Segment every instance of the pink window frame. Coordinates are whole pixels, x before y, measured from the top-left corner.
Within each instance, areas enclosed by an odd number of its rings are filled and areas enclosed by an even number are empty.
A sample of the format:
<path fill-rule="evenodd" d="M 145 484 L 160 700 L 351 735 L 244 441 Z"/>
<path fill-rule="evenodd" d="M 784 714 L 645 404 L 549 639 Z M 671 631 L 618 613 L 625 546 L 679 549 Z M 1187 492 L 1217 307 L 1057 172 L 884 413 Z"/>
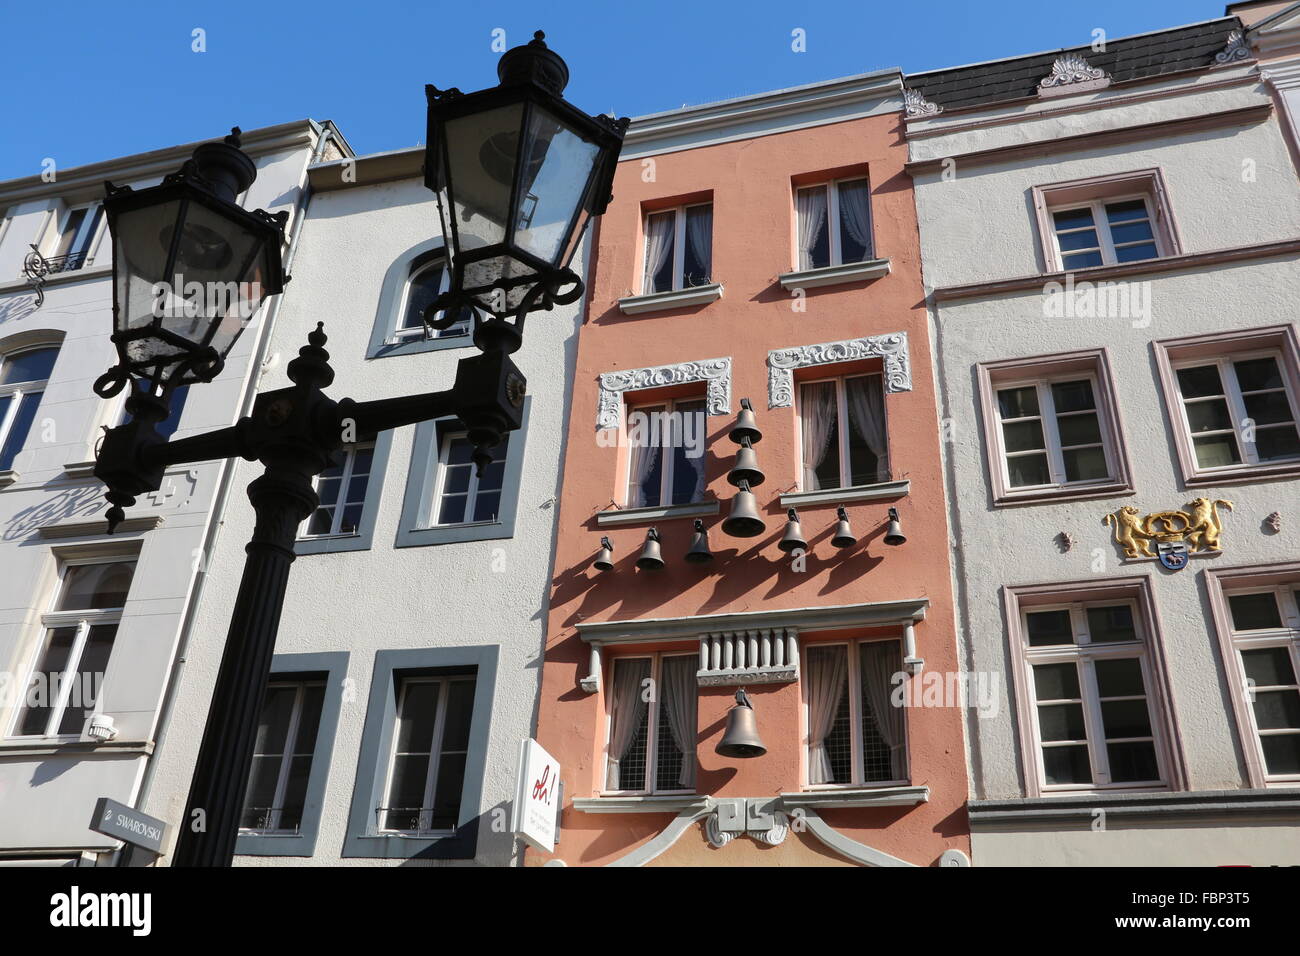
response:
<path fill-rule="evenodd" d="M 1229 484 L 1268 478 L 1300 476 L 1300 458 L 1274 463 L 1242 463 L 1214 468 L 1201 468 L 1197 463 L 1191 434 L 1188 428 L 1175 370 L 1189 359 L 1230 357 L 1236 354 L 1267 351 L 1280 353 L 1282 372 L 1294 409 L 1300 408 L 1300 341 L 1294 326 L 1288 324 L 1154 341 L 1152 347 L 1184 483 L 1188 487 Z"/>
<path fill-rule="evenodd" d="M 983 419 L 987 468 L 995 506 L 1046 500 L 1083 499 L 1133 493 L 1132 473 L 1121 414 L 1116 396 L 1108 349 L 1100 348 L 981 363 L 976 366 L 979 392 L 978 398 Z M 1049 487 L 1036 487 L 1024 490 L 1012 488 L 1005 470 L 1005 459 L 996 394 L 999 389 L 1012 385 L 1061 378 L 1072 375 L 1084 375 L 1093 381 L 1106 454 L 1114 475 L 1105 481 L 1065 483 Z"/>
<path fill-rule="evenodd" d="M 1111 579 L 1105 583 L 1076 582 L 1004 587 L 1003 592 L 1013 682 L 1025 794 L 1030 798 L 1100 792 L 1164 792 L 1188 790 L 1186 767 L 1179 727 L 1169 690 L 1168 672 L 1159 617 L 1151 592 L 1150 579 L 1144 576 Z M 1152 714 L 1158 756 L 1165 769 L 1165 782 L 1160 786 L 1088 785 L 1050 789 L 1045 788 L 1035 709 L 1036 699 L 1025 651 L 1029 646 L 1022 620 L 1024 610 L 1035 607 L 1055 607 L 1102 601 L 1134 603 L 1137 621 L 1144 638 L 1143 649 L 1149 665 L 1150 685 L 1145 688 Z"/>
<path fill-rule="evenodd" d="M 1073 208 L 1098 202 L 1145 197 L 1150 211 L 1158 258 L 1180 255 L 1183 247 L 1180 232 L 1173 213 L 1162 169 L 1156 167 L 1122 173 L 1035 186 L 1030 189 L 1038 227 L 1041 254 L 1046 273 L 1065 272 L 1056 239 L 1056 233 L 1051 214 L 1053 210 Z M 1104 263 L 1094 269 L 1111 267 L 1119 263 Z"/>

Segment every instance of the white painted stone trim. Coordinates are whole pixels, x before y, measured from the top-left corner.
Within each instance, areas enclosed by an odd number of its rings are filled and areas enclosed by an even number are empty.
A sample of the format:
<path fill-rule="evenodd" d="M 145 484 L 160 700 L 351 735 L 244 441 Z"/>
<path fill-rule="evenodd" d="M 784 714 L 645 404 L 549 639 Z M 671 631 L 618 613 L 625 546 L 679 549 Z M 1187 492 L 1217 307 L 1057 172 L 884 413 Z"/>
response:
<path fill-rule="evenodd" d="M 599 393 L 597 419 L 597 430 L 619 428 L 622 421 L 623 393 L 627 391 L 703 381 L 706 385 L 706 415 L 730 414 L 731 407 L 731 357 L 711 359 L 603 373 L 599 377 Z"/>
<path fill-rule="evenodd" d="M 910 490 L 910 479 L 877 483 L 866 485 L 798 492 L 789 492 L 781 495 L 778 500 L 783 508 L 798 507 L 820 504 L 839 504 L 856 501 L 897 499 L 908 495 Z"/>
<path fill-rule="evenodd" d="M 790 272 L 778 276 L 778 280 L 785 290 L 803 289 L 857 282 L 880 278 L 891 273 L 891 260 L 886 258 L 833 265 L 812 269 Z"/>
<path fill-rule="evenodd" d="M 910 785 L 878 788 L 830 789 L 823 790 L 781 793 L 782 804 L 788 808 L 859 808 L 883 806 L 909 806 L 929 802 L 930 788 L 924 785 Z"/>
<path fill-rule="evenodd" d="M 675 290 L 625 297 L 618 300 L 618 306 L 624 314 L 632 315 L 706 305 L 723 297 L 723 286 L 717 282 L 705 285 L 696 286 Z"/>
<path fill-rule="evenodd" d="M 700 666 L 697 672 L 697 685 L 702 686 L 715 686 L 785 682 L 793 682 L 799 679 L 799 655 L 798 632 L 796 628 L 763 628 L 734 631 L 707 633 L 700 637 Z"/>
<path fill-rule="evenodd" d="M 789 407 L 793 405 L 793 369 L 878 357 L 883 359 L 885 393 L 910 391 L 912 387 L 907 332 L 891 333 L 835 342 L 800 346 L 770 351 L 767 362 L 768 366 L 769 408 Z"/>

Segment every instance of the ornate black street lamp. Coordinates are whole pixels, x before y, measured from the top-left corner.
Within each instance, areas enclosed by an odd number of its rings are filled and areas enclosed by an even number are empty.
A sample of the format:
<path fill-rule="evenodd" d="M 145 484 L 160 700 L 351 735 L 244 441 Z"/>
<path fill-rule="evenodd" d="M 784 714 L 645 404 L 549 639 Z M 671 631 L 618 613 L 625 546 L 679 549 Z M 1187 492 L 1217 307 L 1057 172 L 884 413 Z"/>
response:
<path fill-rule="evenodd" d="M 499 87 L 467 95 L 430 91 L 427 183 L 437 192 L 443 236 L 453 268 L 452 288 L 425 314 L 428 322 L 451 303 L 476 308 L 474 342 L 483 353 L 460 360 L 452 389 L 373 401 L 333 400 L 322 392 L 333 380 L 322 322 L 286 369 L 293 386 L 257 395 L 251 414 L 230 427 L 171 442 L 159 435 L 156 426 L 168 416 L 168 397 L 178 385 L 211 381 L 263 298 L 282 291 L 283 216 L 244 211 L 235 200 L 257 176 L 253 162 L 239 149 L 238 129 L 225 142 L 201 144 L 181 171 L 148 190 L 107 187 L 106 212 L 114 244 L 114 333 L 119 362 L 95 382 L 95 392 L 107 398 L 130 386 L 128 422 L 105 432 L 94 473 L 107 487 L 110 534 L 139 495 L 159 488 L 166 467 L 224 458 L 260 460 L 266 468 L 247 488 L 256 518 L 173 864 L 228 867 L 232 859 L 297 531 L 319 504 L 313 485 L 349 432 L 362 440 L 384 430 L 453 415 L 466 427 L 480 472 L 508 432 L 519 428 L 527 382 L 508 355 L 519 347 L 524 317 L 529 311 L 574 301 L 582 289 L 568 265 L 589 220 L 607 207 L 614 168 L 628 120 L 593 119 L 561 99 L 567 68 L 537 34 L 533 42 L 502 55 Z"/>

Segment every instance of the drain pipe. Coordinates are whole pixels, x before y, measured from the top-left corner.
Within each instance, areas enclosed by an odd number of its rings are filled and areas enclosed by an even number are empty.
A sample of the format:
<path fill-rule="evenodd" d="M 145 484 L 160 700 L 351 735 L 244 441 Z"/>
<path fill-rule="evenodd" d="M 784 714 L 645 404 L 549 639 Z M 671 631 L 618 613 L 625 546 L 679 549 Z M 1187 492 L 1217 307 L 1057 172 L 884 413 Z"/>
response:
<path fill-rule="evenodd" d="M 218 486 L 202 548 L 200 562 L 183 619 L 181 633 L 158 718 L 153 751 L 145 766 L 135 803 L 142 810 L 150 794 L 158 754 L 163 750 L 175 701 L 176 690 L 185 662 L 194 620 L 207 576 L 207 559 L 215 545 L 233 484 L 238 461 L 226 459 L 222 462 Z M 309 175 L 310 168 L 319 162 L 327 146 L 338 134 L 332 121 L 326 120 L 320 128 L 320 136 L 304 173 L 303 184 L 295 208 L 294 221 L 283 265 L 286 275 L 290 274 L 312 193 Z M 280 294 L 269 303 L 250 365 L 251 373 L 242 395 L 238 418 L 248 414 L 256 397 L 275 321 L 284 297 Z M 118 851 L 117 866 L 131 866 L 133 849 L 129 844 L 124 851 Z"/>

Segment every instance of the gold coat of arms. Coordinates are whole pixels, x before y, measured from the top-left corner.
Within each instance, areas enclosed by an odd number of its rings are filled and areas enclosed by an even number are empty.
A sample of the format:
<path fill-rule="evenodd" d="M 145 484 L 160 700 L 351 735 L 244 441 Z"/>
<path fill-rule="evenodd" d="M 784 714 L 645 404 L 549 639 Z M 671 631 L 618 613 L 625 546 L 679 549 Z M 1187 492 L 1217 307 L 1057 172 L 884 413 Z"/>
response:
<path fill-rule="evenodd" d="M 1141 517 L 1137 508 L 1127 505 L 1105 516 L 1103 521 L 1113 527 L 1115 539 L 1128 558 L 1155 557 L 1169 570 L 1179 570 L 1185 566 L 1191 553 L 1214 552 L 1221 551 L 1220 538 L 1223 527 L 1217 506 L 1232 510 L 1232 501 L 1199 497 L 1191 502 L 1188 510 L 1159 511 Z M 1156 544 L 1156 554 L 1152 553 L 1150 544 L 1153 540 Z"/>

